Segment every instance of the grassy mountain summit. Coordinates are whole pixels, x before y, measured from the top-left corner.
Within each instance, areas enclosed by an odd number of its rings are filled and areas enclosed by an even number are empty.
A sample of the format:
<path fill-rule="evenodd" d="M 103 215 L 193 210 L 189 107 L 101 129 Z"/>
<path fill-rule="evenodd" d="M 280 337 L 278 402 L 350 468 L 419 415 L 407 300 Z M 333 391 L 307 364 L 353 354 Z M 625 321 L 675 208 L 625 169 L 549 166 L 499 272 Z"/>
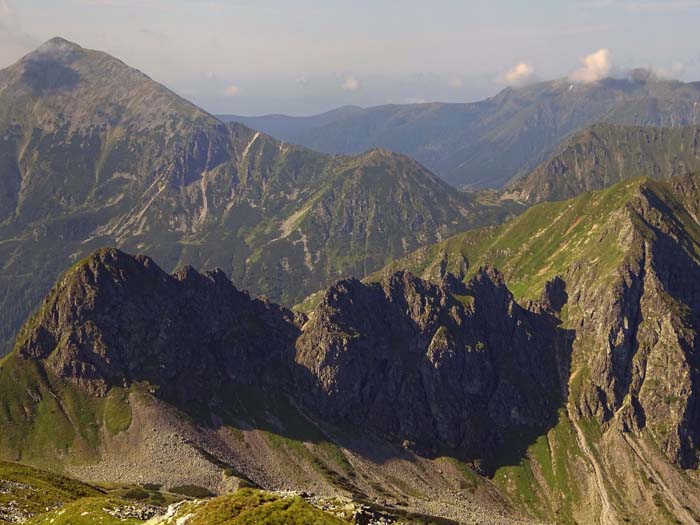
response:
<path fill-rule="evenodd" d="M 637 71 L 627 79 L 606 79 L 590 84 L 573 83 L 567 79 L 543 82 L 519 88 L 507 88 L 493 97 L 474 103 L 434 103 L 381 106 L 363 109 L 347 108 L 315 117 L 253 117 L 223 116 L 224 120 L 235 120 L 285 140 L 330 153 L 356 153 L 372 147 L 384 147 L 412 156 L 451 184 L 474 187 L 502 187 L 515 178 L 526 175 L 549 156 L 570 134 L 598 122 L 643 126 L 683 126 L 700 124 L 700 84 L 660 80 L 643 71 Z"/>
<path fill-rule="evenodd" d="M 115 58 L 55 38 L 0 73 L 0 312 L 0 340 L 8 345 L 16 330 L 65 268 L 98 246 L 115 245 L 156 255 L 169 269 L 185 263 L 224 268 L 241 285 L 291 305 L 341 275 L 365 275 L 424 243 L 433 242 L 474 225 L 499 222 L 519 206 L 502 205 L 493 194 L 464 194 L 443 183 L 418 163 L 385 150 L 374 150 L 351 157 L 321 154 L 278 141 L 237 124 L 226 125 Z"/>
<path fill-rule="evenodd" d="M 597 124 L 574 135 L 565 142 L 553 156 L 535 169 L 532 173 L 510 185 L 506 190 L 507 195 L 531 204 L 547 201 L 569 199 L 583 192 L 605 188 L 625 179 L 645 176 L 656 179 L 664 179 L 674 176 L 700 172 L 700 127 L 679 127 L 675 128 Z"/>

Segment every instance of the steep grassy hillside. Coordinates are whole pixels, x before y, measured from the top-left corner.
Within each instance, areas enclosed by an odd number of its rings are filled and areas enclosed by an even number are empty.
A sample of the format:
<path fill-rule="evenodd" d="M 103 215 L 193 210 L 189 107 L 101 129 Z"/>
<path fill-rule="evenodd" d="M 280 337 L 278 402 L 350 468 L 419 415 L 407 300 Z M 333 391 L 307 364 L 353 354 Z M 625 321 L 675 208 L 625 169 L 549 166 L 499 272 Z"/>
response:
<path fill-rule="evenodd" d="M 519 207 L 500 203 L 493 195 L 458 193 L 414 161 L 381 149 L 352 157 L 328 156 L 283 143 L 239 125 L 228 126 L 113 57 L 56 38 L 0 73 L 0 354 L 9 351 L 14 334 L 64 269 L 99 246 L 115 245 L 156 255 L 169 270 L 183 264 L 222 268 L 242 286 L 290 305 L 342 275 L 363 276 L 424 243 L 434 242 L 471 226 L 499 222 Z"/>
<path fill-rule="evenodd" d="M 468 232 L 416 252 L 367 280 L 381 280 L 401 267 L 438 283 L 450 272 L 466 281 L 484 266 L 499 267 L 519 303 L 561 308 L 561 329 L 573 338 L 570 360 L 562 363 L 562 374 L 567 378 L 566 403 L 555 426 L 533 440 L 523 458 L 510 457 L 510 465 L 497 469 L 493 480 L 533 514 L 562 522 L 589 523 L 595 518 L 596 522 L 639 521 L 692 523 L 698 519 L 698 490 L 694 480 L 697 467 L 697 442 L 690 436 L 696 427 L 696 406 L 694 394 L 686 398 L 679 393 L 698 383 L 696 332 L 700 319 L 695 278 L 700 270 L 700 227 L 697 222 L 698 176 L 686 176 L 663 183 L 644 179 L 626 180 L 604 191 L 589 192 L 572 200 L 538 205 L 503 226 Z"/>

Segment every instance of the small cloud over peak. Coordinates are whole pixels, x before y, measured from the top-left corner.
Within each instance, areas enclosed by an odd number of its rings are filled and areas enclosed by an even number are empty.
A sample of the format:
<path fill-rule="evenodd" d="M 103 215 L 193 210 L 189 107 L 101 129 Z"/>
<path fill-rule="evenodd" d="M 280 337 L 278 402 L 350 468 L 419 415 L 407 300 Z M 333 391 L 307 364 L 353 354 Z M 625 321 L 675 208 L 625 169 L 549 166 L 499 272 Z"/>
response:
<path fill-rule="evenodd" d="M 535 73 L 534 67 L 532 65 L 525 62 L 519 62 L 504 75 L 504 82 L 510 85 L 522 85 L 532 80 Z"/>
<path fill-rule="evenodd" d="M 224 91 L 225 95 L 231 97 L 237 96 L 240 93 L 241 89 L 239 86 L 235 85 L 231 85 L 227 86 Z"/>
<path fill-rule="evenodd" d="M 657 77 L 661 79 L 666 80 L 678 79 L 684 73 L 686 68 L 684 64 L 679 62 L 676 62 L 667 67 L 652 67 L 651 70 L 653 74 Z"/>
<path fill-rule="evenodd" d="M 464 86 L 464 80 L 459 76 L 455 75 L 451 75 L 447 80 L 447 82 L 448 86 L 454 89 L 458 89 Z"/>
<path fill-rule="evenodd" d="M 345 77 L 345 78 L 342 84 L 341 83 L 341 88 L 346 91 L 357 91 L 361 86 L 359 80 L 353 75 L 349 75 Z"/>
<path fill-rule="evenodd" d="M 608 76 L 612 69 L 612 62 L 610 49 L 602 48 L 597 51 L 588 55 L 583 58 L 581 67 L 575 71 L 570 75 L 570 79 L 575 82 L 586 83 L 591 83 L 596 82 Z"/>

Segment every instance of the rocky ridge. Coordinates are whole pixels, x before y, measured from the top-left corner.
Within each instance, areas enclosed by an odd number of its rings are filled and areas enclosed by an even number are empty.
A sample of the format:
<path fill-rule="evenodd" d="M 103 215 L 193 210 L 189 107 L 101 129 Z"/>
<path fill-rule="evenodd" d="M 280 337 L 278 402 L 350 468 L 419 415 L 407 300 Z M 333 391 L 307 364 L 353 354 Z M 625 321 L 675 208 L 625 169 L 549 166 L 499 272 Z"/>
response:
<path fill-rule="evenodd" d="M 518 507 L 544 521 L 585 523 L 648 519 L 692 523 L 697 512 L 696 340 L 694 334 L 700 307 L 692 278 L 699 270 L 700 228 L 688 206 L 698 182 L 691 176 L 665 183 L 634 180 L 566 202 L 538 206 L 505 226 L 463 234 L 400 261 L 373 282 L 342 280 L 331 286 L 308 316 L 290 312 L 237 291 L 219 271 L 201 275 L 188 268 L 168 276 L 147 257 L 132 257 L 115 250 L 100 250 L 68 272 L 20 335 L 16 352 L 6 360 L 22 368 L 40 367 L 51 385 L 67 383 L 84 396 L 110 399 L 118 389 L 129 388 L 129 407 L 137 418 L 138 395 L 164 412 L 179 407 L 196 418 L 180 450 L 198 450 L 221 468 L 234 468 L 241 478 L 269 488 L 285 489 L 269 459 L 271 443 L 293 455 L 302 475 L 292 484 L 316 492 L 341 490 L 354 497 L 392 497 L 418 510 L 429 510 L 408 494 L 429 490 L 419 479 L 436 488 L 460 471 L 463 501 L 442 499 L 451 489 L 439 488 L 431 512 L 455 519 L 466 504 L 490 509 L 503 493 Z M 67 444 L 68 459 L 89 442 L 86 438 Z M 95 473 L 108 455 L 97 440 Z M 410 489 L 390 475 L 396 467 L 407 483 L 420 483 Z M 123 364 L 134 361 L 143 373 L 134 377 Z M 127 424 L 116 435 L 136 435 Z M 409 463 L 424 469 L 408 475 Z M 133 339 L 119 328 L 132 325 Z M 367 477 L 382 479 L 380 491 Z"/>
<path fill-rule="evenodd" d="M 509 185 L 503 195 L 531 204 L 572 198 L 584 192 L 603 189 L 623 180 L 643 176 L 660 180 L 700 172 L 699 128 L 693 127 L 664 128 L 597 124 L 572 136 L 548 159 L 527 176 Z"/>

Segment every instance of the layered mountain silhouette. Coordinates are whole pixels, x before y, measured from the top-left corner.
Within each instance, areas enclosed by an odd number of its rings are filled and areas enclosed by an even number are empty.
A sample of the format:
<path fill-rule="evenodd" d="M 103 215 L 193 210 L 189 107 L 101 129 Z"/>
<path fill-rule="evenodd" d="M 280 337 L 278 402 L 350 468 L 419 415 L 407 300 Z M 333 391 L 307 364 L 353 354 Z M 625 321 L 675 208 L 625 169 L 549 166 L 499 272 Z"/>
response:
<path fill-rule="evenodd" d="M 7 346 L 23 321 L 65 268 L 99 246 L 114 245 L 154 255 L 169 270 L 186 263 L 222 267 L 244 287 L 291 305 L 339 277 L 354 275 L 361 277 L 415 248 L 476 225 L 499 222 L 519 207 L 500 203 L 494 195 L 459 193 L 411 159 L 379 148 L 351 157 L 324 155 L 278 141 L 238 124 L 224 124 L 117 59 L 56 38 L 0 73 L 0 261 L 0 340 Z"/>
<path fill-rule="evenodd" d="M 573 83 L 567 79 L 544 82 L 520 88 L 507 88 L 495 96 L 475 103 L 435 103 L 383 106 L 368 108 L 347 107 L 315 117 L 294 117 L 272 116 L 261 117 L 221 116 L 225 120 L 238 121 L 282 139 L 328 153 L 358 153 L 370 147 L 384 147 L 412 156 L 447 181 L 458 186 L 483 187 L 502 187 L 511 180 L 526 175 L 549 156 L 571 134 L 599 122 L 624 125 L 676 127 L 700 124 L 700 83 L 659 80 L 644 70 L 636 70 L 626 79 L 606 79 L 591 84 Z"/>

